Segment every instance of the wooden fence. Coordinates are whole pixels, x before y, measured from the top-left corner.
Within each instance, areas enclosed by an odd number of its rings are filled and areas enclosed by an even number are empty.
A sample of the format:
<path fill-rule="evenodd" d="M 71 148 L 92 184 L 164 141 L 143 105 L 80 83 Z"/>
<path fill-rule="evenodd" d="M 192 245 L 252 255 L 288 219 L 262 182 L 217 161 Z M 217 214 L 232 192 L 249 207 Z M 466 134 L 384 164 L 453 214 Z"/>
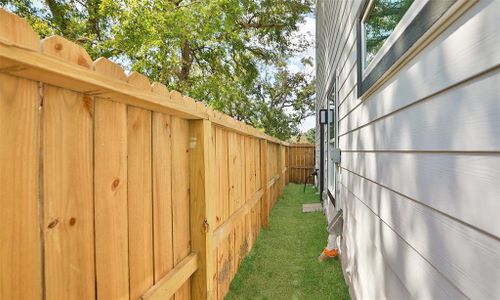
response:
<path fill-rule="evenodd" d="M 156 83 L 151 84 L 145 76 L 134 72 L 126 76 L 120 67 L 103 58 L 92 61 L 84 49 L 58 36 L 41 40 L 24 20 L 0 9 L 0 299 L 170 299 L 223 299 L 244 255 L 252 248 L 261 226 L 268 226 L 269 212 L 287 184 L 287 145 L 225 115 L 208 109 L 204 105 Z"/>
<path fill-rule="evenodd" d="M 289 161 L 289 178 L 290 182 L 299 183 L 304 183 L 307 178 L 311 175 L 315 168 L 315 146 L 311 144 L 292 144 L 286 149 L 289 153 L 288 157 Z M 309 177 L 310 183 L 312 183 L 312 179 Z"/>

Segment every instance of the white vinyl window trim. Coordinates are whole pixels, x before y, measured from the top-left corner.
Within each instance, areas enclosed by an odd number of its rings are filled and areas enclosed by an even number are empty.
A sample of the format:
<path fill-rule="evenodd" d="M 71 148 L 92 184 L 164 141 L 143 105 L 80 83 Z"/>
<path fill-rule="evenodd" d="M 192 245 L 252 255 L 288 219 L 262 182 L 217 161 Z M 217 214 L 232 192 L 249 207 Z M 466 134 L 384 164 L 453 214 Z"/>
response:
<path fill-rule="evenodd" d="M 332 86 L 329 90 L 326 107 L 331 113 L 327 114 L 332 118 L 328 124 L 327 137 L 325 141 L 326 145 L 327 153 L 327 159 L 326 186 L 326 190 L 329 191 L 332 195 L 336 195 L 337 189 L 336 177 L 337 169 L 338 168 L 333 161 L 332 153 L 333 149 L 337 147 L 338 137 L 338 85 L 338 75 L 339 73 L 337 69 L 334 73 Z M 332 133 L 331 126 L 330 122 L 333 123 L 334 129 Z"/>
<path fill-rule="evenodd" d="M 415 0 L 411 5 L 407 11 L 403 16 L 400 21 L 396 26 L 393 31 L 385 41 L 382 46 L 367 66 L 365 66 L 366 60 L 366 35 L 365 28 L 364 24 L 371 11 L 376 0 L 370 0 L 367 8 L 361 20 L 362 24 L 361 28 L 362 32 L 361 39 L 362 37 L 362 56 L 361 54 L 362 62 L 362 78 L 365 79 L 366 77 L 379 62 L 381 58 L 385 55 L 394 44 L 401 35 L 427 3 L 432 0 Z"/>

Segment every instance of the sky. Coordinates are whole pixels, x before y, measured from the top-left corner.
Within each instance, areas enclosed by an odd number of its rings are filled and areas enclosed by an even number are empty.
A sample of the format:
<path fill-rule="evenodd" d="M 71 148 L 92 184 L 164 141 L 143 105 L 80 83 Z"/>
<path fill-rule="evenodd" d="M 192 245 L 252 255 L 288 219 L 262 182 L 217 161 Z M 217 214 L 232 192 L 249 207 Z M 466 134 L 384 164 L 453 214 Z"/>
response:
<path fill-rule="evenodd" d="M 315 50 L 314 46 L 315 32 L 315 18 L 314 14 L 310 14 L 305 18 L 305 22 L 300 28 L 300 33 L 305 34 L 313 41 L 312 46 L 307 49 L 302 54 L 295 57 L 289 60 L 288 67 L 291 71 L 300 71 L 303 67 L 300 61 L 304 57 L 311 57 L 315 58 Z M 303 120 L 303 121 L 299 127 L 302 132 L 305 132 L 311 128 L 315 127 L 315 116 L 311 116 Z M 315 62 L 312 71 L 315 75 Z"/>
<path fill-rule="evenodd" d="M 296 56 L 289 60 L 288 65 L 289 70 L 294 71 L 301 71 L 303 67 L 301 63 L 301 59 L 305 57 L 311 57 L 315 60 L 315 49 L 314 45 L 315 37 L 315 15 L 316 14 L 312 13 L 305 17 L 305 22 L 300 27 L 299 33 L 307 36 L 312 40 L 311 46 L 305 50 L 302 54 Z M 305 118 L 299 127 L 302 132 L 305 132 L 311 128 L 315 127 L 315 116 L 310 116 L 312 117 Z M 42 6 L 42 2 L 39 0 L 34 1 L 36 6 Z M 315 75 L 315 61 L 312 70 L 307 70 Z M 122 61 L 118 61 L 123 65 L 126 65 L 127 63 Z"/>

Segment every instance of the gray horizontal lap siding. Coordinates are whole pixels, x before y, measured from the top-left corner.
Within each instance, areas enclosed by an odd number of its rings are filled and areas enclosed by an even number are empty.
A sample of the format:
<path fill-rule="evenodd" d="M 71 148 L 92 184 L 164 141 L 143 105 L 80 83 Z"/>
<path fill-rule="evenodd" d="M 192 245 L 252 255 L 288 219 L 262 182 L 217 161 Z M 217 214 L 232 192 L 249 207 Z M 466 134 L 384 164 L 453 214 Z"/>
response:
<path fill-rule="evenodd" d="M 317 7 L 317 109 L 325 107 L 327 91 L 337 70 L 339 88 L 340 146 L 342 150 L 341 174 L 338 182 L 345 215 L 343 266 L 352 296 L 356 298 L 474 298 L 483 299 L 500 298 L 500 218 L 495 216 L 500 209 L 500 138 L 500 68 L 500 33 L 496 22 L 500 17 L 500 1 L 482 0 L 473 6 L 365 100 L 361 101 L 357 95 L 357 70 L 356 29 L 356 17 L 363 4 L 359 1 L 320 1 Z"/>

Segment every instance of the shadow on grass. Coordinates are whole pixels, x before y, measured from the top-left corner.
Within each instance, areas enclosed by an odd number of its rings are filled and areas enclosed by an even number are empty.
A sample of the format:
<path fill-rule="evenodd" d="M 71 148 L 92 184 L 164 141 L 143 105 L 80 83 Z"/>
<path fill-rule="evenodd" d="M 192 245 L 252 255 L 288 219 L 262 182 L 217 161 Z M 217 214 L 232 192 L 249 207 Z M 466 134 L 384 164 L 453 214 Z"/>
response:
<path fill-rule="evenodd" d="M 271 213 L 270 220 L 270 227 L 262 230 L 251 252 L 242 262 L 239 271 L 231 284 L 229 292 L 225 299 L 349 299 L 348 289 L 344 282 L 340 262 L 338 260 L 320 263 L 316 259 L 327 242 L 326 221 L 322 212 L 302 213 L 302 203 L 318 202 L 318 197 L 310 186 L 303 194 L 303 185 L 290 184 L 285 188 L 284 195 L 276 204 Z"/>

